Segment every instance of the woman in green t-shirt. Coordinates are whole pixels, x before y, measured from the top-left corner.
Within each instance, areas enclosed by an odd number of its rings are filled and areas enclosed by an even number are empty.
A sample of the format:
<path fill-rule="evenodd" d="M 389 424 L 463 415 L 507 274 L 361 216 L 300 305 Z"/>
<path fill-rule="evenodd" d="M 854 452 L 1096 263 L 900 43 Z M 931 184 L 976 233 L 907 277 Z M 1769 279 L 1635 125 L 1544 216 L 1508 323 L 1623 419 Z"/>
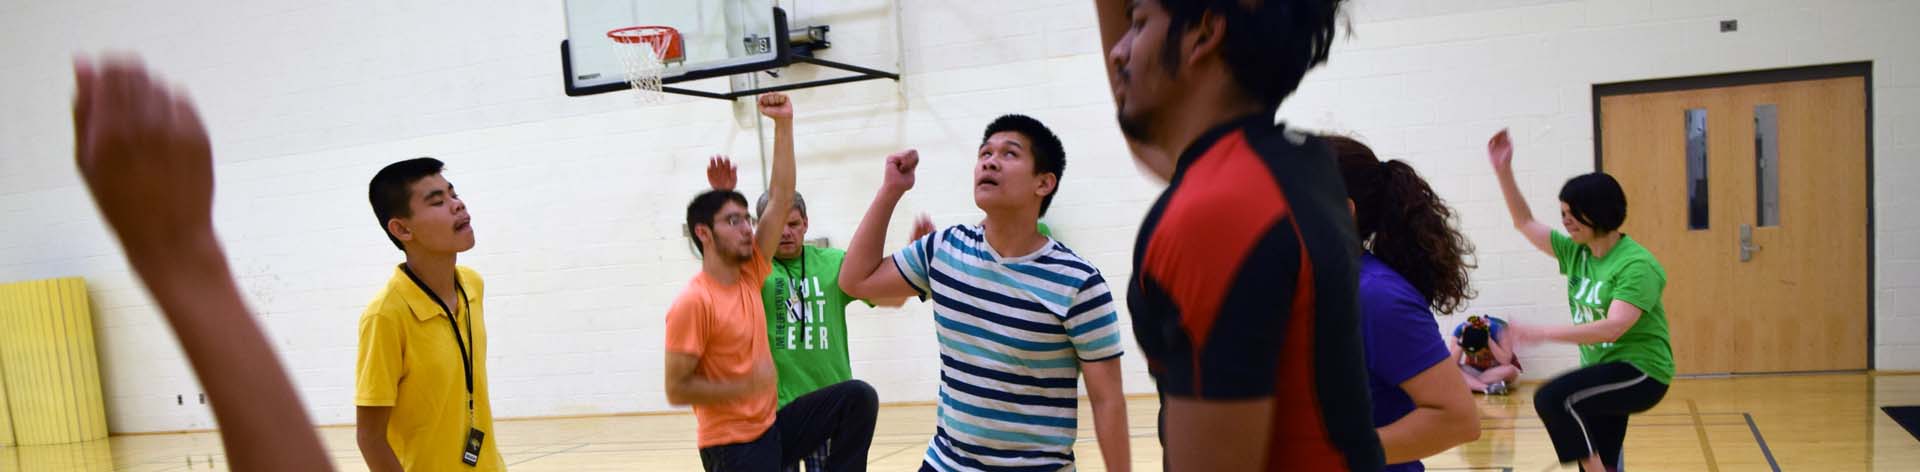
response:
<path fill-rule="evenodd" d="M 1547 428 L 1561 463 L 1579 462 L 1584 471 L 1619 470 L 1629 415 L 1651 409 L 1664 397 L 1674 371 L 1662 295 L 1667 280 L 1663 268 L 1649 251 L 1619 230 L 1627 215 L 1627 201 L 1617 180 L 1599 171 L 1570 179 L 1560 190 L 1560 213 L 1565 232 L 1559 232 L 1536 220 L 1520 193 L 1511 168 L 1513 146 L 1506 130 L 1496 134 L 1488 144 L 1489 155 L 1515 226 L 1535 248 L 1557 259 L 1560 272 L 1568 277 L 1568 298 L 1574 325 L 1511 325 L 1507 334 L 1519 343 L 1556 342 L 1580 345 L 1582 367 L 1550 380 L 1535 394 L 1535 408 Z"/>

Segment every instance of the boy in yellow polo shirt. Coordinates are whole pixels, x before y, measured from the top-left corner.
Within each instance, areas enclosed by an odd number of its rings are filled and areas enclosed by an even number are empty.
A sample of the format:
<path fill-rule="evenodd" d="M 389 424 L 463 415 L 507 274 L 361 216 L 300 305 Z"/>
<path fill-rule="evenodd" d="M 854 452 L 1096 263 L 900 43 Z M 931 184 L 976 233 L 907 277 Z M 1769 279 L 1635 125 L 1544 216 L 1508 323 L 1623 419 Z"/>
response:
<path fill-rule="evenodd" d="M 369 186 L 369 200 L 387 237 L 406 254 L 406 262 L 396 267 L 390 280 L 360 318 L 356 386 L 358 444 L 371 472 L 505 471 L 495 443 L 485 370 L 486 348 L 482 298 L 485 290 L 477 272 L 455 265 L 457 254 L 473 248 L 475 240 L 466 206 L 441 174 L 443 162 L 423 157 L 390 164 L 375 175 Z"/>

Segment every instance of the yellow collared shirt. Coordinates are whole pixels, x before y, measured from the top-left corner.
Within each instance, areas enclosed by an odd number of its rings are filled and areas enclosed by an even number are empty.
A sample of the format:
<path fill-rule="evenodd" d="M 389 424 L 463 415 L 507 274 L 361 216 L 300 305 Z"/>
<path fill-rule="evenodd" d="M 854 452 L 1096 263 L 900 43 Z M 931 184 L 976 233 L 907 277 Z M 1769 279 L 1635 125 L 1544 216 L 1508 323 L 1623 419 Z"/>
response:
<path fill-rule="evenodd" d="M 447 300 L 448 306 L 458 312 L 460 335 L 471 350 L 473 370 L 473 426 L 486 433 L 477 467 L 467 467 L 461 460 L 468 432 L 466 376 L 458 342 L 440 305 L 397 266 L 391 279 L 360 317 L 355 402 L 357 406 L 393 406 L 387 429 L 387 439 L 402 465 L 408 472 L 466 471 L 505 471 L 504 464 L 497 449 L 490 407 L 485 366 L 487 342 L 483 312 L 483 282 L 475 270 L 457 266 L 457 277 L 467 299 Z"/>

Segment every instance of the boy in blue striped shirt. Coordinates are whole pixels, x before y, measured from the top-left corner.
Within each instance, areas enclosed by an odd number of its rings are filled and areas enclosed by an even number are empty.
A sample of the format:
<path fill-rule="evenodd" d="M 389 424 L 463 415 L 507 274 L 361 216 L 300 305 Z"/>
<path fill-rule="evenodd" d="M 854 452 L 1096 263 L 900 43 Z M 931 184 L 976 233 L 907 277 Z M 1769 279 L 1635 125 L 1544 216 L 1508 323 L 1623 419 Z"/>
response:
<path fill-rule="evenodd" d="M 988 215 L 981 225 L 948 227 L 918 239 L 890 258 L 883 257 L 881 245 L 897 202 L 913 185 L 918 152 L 909 150 L 888 156 L 883 186 L 856 231 L 839 274 L 839 285 L 847 295 L 867 299 L 914 296 L 932 301 L 942 362 L 938 428 L 926 452 L 921 471 L 1072 470 L 1077 426 L 1078 378 L 1084 372 L 1099 443 L 1108 471 L 1130 471 L 1130 457 L 1119 358 L 1122 349 L 1116 304 L 1100 271 L 1063 245 L 1038 232 L 1037 224 L 1056 192 L 1064 167 L 1064 150 L 1058 138 L 1036 119 L 1008 114 L 988 125 L 974 165 L 974 200 Z"/>

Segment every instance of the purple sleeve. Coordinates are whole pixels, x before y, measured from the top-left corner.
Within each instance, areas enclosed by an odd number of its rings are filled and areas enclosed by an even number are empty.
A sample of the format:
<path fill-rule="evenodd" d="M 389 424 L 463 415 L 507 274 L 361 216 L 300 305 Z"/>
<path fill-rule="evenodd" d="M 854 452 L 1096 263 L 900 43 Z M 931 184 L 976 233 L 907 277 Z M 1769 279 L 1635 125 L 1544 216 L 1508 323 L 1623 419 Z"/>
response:
<path fill-rule="evenodd" d="M 1370 375 L 1385 384 L 1398 385 L 1439 363 L 1447 360 L 1449 351 L 1439 334 L 1438 324 L 1423 298 L 1403 281 L 1384 277 L 1363 277 L 1360 286 L 1360 302 L 1365 331 L 1367 363 Z"/>

